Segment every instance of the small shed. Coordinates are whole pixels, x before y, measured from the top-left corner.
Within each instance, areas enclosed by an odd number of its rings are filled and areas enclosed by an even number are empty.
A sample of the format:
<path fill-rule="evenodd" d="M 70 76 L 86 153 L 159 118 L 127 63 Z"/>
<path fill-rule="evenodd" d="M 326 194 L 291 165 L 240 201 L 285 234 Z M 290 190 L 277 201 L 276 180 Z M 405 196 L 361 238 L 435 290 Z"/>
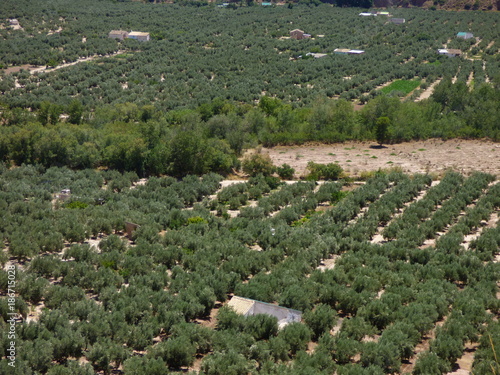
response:
<path fill-rule="evenodd" d="M 338 48 L 334 50 L 334 53 L 337 54 L 342 54 L 347 55 L 350 50 L 351 49 L 342 48 Z"/>
<path fill-rule="evenodd" d="M 461 50 L 457 49 L 438 49 L 438 54 L 445 55 L 449 57 L 454 57 L 459 56 L 462 54 Z"/>
<path fill-rule="evenodd" d="M 316 58 L 321 58 L 327 56 L 327 54 L 321 53 L 312 53 L 310 52 L 306 54 L 306 56 L 310 56 Z"/>
<path fill-rule="evenodd" d="M 394 24 L 403 24 L 405 23 L 405 19 L 403 18 L 391 18 L 390 21 L 391 22 Z"/>
<path fill-rule="evenodd" d="M 149 41 L 150 39 L 150 34 L 147 32 L 130 31 L 132 32 L 128 33 L 128 38 L 140 41 Z"/>
<path fill-rule="evenodd" d="M 246 298 L 237 296 L 233 296 L 233 298 L 229 301 L 227 305 L 234 309 L 236 313 L 246 316 L 251 316 L 259 314 L 264 314 L 276 317 L 278 320 L 278 327 L 281 329 L 286 325 L 293 322 L 300 322 L 302 318 L 302 312 L 297 310 L 287 308 L 280 306 L 267 303 Z"/>
<path fill-rule="evenodd" d="M 56 199 L 58 199 L 60 201 L 64 202 L 70 199 L 71 197 L 71 190 L 69 189 L 63 189 L 58 193 L 56 195 Z"/>
<path fill-rule="evenodd" d="M 353 55 L 357 55 L 364 54 L 365 52 L 364 50 L 360 50 L 352 49 L 353 50 L 349 50 L 348 53 L 349 54 Z"/>
<path fill-rule="evenodd" d="M 135 231 L 141 226 L 139 225 L 131 222 L 127 222 L 126 220 L 125 225 L 125 229 L 128 237 L 130 238 Z"/>
<path fill-rule="evenodd" d="M 108 37 L 109 38 L 121 40 L 123 40 L 128 37 L 128 32 L 123 30 L 113 30 L 109 32 Z"/>
<path fill-rule="evenodd" d="M 474 37 L 472 33 L 468 32 L 458 32 L 456 36 L 458 37 L 456 38 L 461 38 L 465 40 L 470 39 Z"/>
<path fill-rule="evenodd" d="M 11 26 L 19 25 L 19 21 L 16 19 L 10 19 L 9 21 Z"/>
<path fill-rule="evenodd" d="M 304 31 L 303 31 L 299 29 L 295 29 L 291 31 L 290 32 L 290 38 L 293 39 L 299 40 L 304 38 Z"/>

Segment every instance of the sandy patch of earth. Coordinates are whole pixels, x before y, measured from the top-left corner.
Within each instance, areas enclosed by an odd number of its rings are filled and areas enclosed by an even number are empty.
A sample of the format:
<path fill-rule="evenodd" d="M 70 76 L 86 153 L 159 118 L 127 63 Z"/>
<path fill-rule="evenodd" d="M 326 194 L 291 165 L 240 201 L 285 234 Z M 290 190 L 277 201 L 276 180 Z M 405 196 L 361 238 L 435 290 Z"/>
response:
<path fill-rule="evenodd" d="M 449 169 L 465 174 L 469 174 L 474 171 L 481 171 L 493 174 L 497 174 L 500 169 L 500 143 L 483 140 L 461 140 L 457 139 L 445 141 L 437 139 L 388 145 L 380 147 L 374 142 L 349 142 L 329 145 L 315 144 L 296 146 L 280 146 L 261 150 L 269 154 L 275 165 L 281 166 L 284 162 L 290 165 L 296 170 L 296 176 L 304 176 L 308 161 L 325 164 L 337 162 L 350 176 L 359 176 L 361 172 L 394 167 L 398 167 L 407 173 L 442 173 Z"/>

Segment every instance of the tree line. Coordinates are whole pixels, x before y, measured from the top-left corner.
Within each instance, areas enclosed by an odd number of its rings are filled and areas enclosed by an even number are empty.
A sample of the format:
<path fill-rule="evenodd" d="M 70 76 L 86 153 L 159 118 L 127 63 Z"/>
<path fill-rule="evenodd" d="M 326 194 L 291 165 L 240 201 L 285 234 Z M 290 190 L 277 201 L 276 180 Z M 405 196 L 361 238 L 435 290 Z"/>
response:
<path fill-rule="evenodd" d="M 239 169 L 241 165 L 238 159 L 246 148 L 262 145 L 267 146 L 299 144 L 310 141 L 339 142 L 350 140 L 369 140 L 381 143 L 392 143 L 433 138 L 481 138 L 500 139 L 500 131 L 497 120 L 499 116 L 500 90 L 498 85 L 482 84 L 469 90 L 463 81 L 454 82 L 449 77 L 443 79 L 436 87 L 430 99 L 416 103 L 385 95 L 378 96 L 371 100 L 359 111 L 355 110 L 353 104 L 345 100 L 320 100 L 311 106 L 296 108 L 276 98 L 265 96 L 254 106 L 217 98 L 194 109 L 162 111 L 151 105 L 142 106 L 132 103 L 104 106 L 90 112 L 76 98 L 65 107 L 47 101 L 42 102 L 38 111 L 32 112 L 16 108 L 5 107 L 0 116 L 0 161 L 16 165 L 37 163 L 47 167 L 64 165 L 76 169 L 102 167 L 124 171 L 133 171 L 141 176 L 167 174 L 178 177 L 192 173 L 197 174 L 212 172 L 227 174 Z M 63 113 L 67 120 L 60 119 Z"/>

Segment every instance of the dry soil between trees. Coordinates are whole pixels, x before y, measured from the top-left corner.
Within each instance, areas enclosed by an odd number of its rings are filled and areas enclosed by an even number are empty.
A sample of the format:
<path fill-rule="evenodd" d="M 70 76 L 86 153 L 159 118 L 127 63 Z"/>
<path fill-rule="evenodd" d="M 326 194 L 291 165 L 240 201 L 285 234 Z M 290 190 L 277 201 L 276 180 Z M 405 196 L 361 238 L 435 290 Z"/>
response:
<path fill-rule="evenodd" d="M 265 148 L 261 151 L 269 154 L 275 165 L 290 164 L 296 171 L 296 176 L 301 176 L 305 174 L 305 170 L 309 161 L 326 164 L 337 162 L 350 176 L 358 176 L 363 172 L 394 167 L 398 167 L 407 173 L 436 173 L 440 174 L 451 169 L 467 175 L 476 170 L 496 175 L 500 169 L 500 143 L 483 140 L 460 140 L 456 139 L 445 141 L 438 139 L 431 140 L 387 145 L 381 147 L 374 142 L 351 142 L 327 145 L 278 146 L 273 148 Z"/>

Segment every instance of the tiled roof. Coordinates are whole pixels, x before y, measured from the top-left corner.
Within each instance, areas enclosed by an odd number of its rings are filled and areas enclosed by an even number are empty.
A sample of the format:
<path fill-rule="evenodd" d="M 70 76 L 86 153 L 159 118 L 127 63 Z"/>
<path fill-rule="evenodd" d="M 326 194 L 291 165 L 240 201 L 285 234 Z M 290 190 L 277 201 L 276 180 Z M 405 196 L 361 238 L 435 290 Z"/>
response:
<path fill-rule="evenodd" d="M 255 301 L 241 297 L 235 296 L 234 295 L 230 301 L 229 301 L 227 305 L 231 307 L 239 314 L 245 315 L 252 307 L 254 305 Z"/>

